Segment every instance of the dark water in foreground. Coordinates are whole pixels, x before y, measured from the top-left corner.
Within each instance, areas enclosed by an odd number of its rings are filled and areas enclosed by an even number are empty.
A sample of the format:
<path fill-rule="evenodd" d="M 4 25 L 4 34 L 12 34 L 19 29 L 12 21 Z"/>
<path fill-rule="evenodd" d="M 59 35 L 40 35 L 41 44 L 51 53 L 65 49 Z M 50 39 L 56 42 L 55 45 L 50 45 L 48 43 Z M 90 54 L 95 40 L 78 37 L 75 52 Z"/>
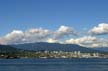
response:
<path fill-rule="evenodd" d="M 82 58 L 84 59 L 0 59 L 0 71 L 108 71 L 108 59 L 102 58 L 104 59 L 97 59 L 99 58 L 91 59 L 86 59 Z"/>

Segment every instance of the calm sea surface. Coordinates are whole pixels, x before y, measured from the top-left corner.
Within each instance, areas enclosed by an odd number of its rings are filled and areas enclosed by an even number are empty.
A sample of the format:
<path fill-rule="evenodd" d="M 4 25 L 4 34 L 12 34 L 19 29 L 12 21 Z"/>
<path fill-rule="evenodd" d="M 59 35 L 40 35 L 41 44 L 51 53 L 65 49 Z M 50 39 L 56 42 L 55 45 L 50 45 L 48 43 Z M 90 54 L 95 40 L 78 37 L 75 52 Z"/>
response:
<path fill-rule="evenodd" d="M 93 58 L 89 59 L 83 58 L 79 59 L 76 58 L 72 59 L 0 59 L 0 71 L 108 71 L 108 59 L 102 58 L 104 59 L 97 59 L 99 58 L 91 59 Z"/>

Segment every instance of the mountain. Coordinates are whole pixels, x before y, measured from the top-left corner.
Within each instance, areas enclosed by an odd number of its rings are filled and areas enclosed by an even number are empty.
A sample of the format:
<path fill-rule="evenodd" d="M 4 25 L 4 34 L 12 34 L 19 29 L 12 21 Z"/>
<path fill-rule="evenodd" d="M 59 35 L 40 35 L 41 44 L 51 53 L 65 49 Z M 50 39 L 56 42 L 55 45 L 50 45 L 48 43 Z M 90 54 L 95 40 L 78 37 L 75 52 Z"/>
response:
<path fill-rule="evenodd" d="M 96 50 L 108 52 L 108 47 L 99 47 L 95 48 L 92 48 Z"/>
<path fill-rule="evenodd" d="M 19 53 L 28 52 L 32 52 L 34 51 L 27 50 L 16 48 L 12 46 L 8 45 L 0 45 L 0 53 Z"/>
<path fill-rule="evenodd" d="M 19 49 L 13 47 L 8 45 L 0 45 L 0 53 L 15 53 L 19 51 Z"/>
<path fill-rule="evenodd" d="M 74 51 L 87 52 L 91 52 L 89 53 L 94 52 L 102 52 L 102 51 L 89 48 L 84 47 L 74 44 L 65 44 L 53 43 L 39 42 L 37 43 L 27 43 L 23 44 L 11 45 L 12 46 L 16 48 L 27 50 L 40 51 L 46 51 L 44 50 L 49 51 L 65 51 L 70 52 Z"/>

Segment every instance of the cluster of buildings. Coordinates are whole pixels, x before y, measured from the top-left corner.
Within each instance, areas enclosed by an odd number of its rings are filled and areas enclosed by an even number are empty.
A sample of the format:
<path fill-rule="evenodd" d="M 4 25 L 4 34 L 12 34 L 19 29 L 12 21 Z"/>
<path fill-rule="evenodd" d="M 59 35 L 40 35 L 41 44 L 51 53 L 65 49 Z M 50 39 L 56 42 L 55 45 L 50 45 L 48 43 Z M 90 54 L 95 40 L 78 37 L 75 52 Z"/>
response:
<path fill-rule="evenodd" d="M 39 58 L 104 58 L 108 57 L 108 55 L 103 54 L 99 53 L 82 53 L 79 51 L 70 52 L 58 51 L 46 51 L 42 52 L 36 52 L 36 56 L 37 54 Z"/>
<path fill-rule="evenodd" d="M 11 54 L 12 55 L 6 54 L 0 54 L 0 58 L 10 59 L 19 58 L 108 58 L 108 54 L 98 53 L 97 52 L 91 53 L 76 51 L 71 52 L 59 51 L 38 51 L 36 52 L 28 52 L 20 53 L 15 55 Z"/>

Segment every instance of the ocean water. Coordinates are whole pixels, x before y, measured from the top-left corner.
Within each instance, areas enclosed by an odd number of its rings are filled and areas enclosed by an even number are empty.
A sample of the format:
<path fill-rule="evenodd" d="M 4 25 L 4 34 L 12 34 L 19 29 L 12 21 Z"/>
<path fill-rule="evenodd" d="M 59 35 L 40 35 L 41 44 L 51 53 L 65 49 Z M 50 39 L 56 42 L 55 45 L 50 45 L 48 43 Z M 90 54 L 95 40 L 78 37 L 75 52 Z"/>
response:
<path fill-rule="evenodd" d="M 73 59 L 0 59 L 0 71 L 108 71 L 108 59 L 104 58 L 92 58 L 94 59 L 90 58 L 89 59 L 87 58 L 75 58 Z"/>

